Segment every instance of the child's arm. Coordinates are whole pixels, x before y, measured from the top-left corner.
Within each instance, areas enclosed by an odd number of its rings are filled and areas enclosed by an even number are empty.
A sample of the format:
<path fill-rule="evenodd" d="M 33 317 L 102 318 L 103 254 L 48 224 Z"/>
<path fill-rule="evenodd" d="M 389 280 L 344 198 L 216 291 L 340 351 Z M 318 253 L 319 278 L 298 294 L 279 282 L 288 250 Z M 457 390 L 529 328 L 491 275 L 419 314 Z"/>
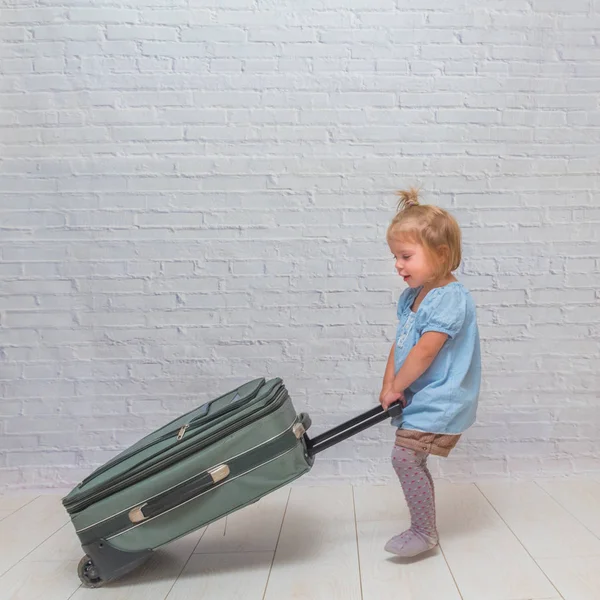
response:
<path fill-rule="evenodd" d="M 379 399 L 385 410 L 394 402 L 400 398 L 406 388 L 407 388 L 427 370 L 441 349 L 449 335 L 440 332 L 430 331 L 423 334 L 415 346 L 410 352 L 393 380 L 392 387 Z"/>
<path fill-rule="evenodd" d="M 394 379 L 394 357 L 395 341 L 391 347 L 389 354 L 385 371 L 383 379 L 382 391 L 388 390 L 387 389 L 392 386 Z"/>

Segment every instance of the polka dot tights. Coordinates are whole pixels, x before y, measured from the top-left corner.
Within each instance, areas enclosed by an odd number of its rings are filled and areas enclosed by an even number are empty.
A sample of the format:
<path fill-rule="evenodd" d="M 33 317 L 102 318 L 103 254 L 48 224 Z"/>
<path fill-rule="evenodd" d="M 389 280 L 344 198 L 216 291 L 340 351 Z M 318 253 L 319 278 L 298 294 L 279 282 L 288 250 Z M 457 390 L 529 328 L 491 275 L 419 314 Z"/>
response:
<path fill-rule="evenodd" d="M 429 454 L 394 445 L 392 456 L 392 464 L 398 476 L 409 508 L 411 519 L 411 525 L 410 529 L 391 539 L 386 546 L 386 550 L 395 554 L 406 557 L 415 556 L 436 546 L 438 542 L 438 536 L 436 528 L 435 501 L 433 480 L 426 463 Z"/>

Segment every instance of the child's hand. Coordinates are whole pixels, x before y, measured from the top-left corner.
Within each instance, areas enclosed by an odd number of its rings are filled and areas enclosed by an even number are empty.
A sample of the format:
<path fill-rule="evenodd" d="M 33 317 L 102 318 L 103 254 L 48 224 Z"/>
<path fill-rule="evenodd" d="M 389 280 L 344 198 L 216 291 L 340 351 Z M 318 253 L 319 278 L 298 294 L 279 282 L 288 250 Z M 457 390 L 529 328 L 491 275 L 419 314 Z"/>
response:
<path fill-rule="evenodd" d="M 391 390 L 392 390 L 392 385 L 390 384 L 386 385 L 384 385 L 381 390 L 379 398 L 379 402 L 382 403 L 385 395 L 387 393 Z"/>
<path fill-rule="evenodd" d="M 403 392 L 398 392 L 394 391 L 393 386 L 390 386 L 381 392 L 379 400 L 384 409 L 387 410 L 391 404 L 392 404 L 399 399 L 403 407 L 407 406 L 406 405 L 406 400 Z"/>

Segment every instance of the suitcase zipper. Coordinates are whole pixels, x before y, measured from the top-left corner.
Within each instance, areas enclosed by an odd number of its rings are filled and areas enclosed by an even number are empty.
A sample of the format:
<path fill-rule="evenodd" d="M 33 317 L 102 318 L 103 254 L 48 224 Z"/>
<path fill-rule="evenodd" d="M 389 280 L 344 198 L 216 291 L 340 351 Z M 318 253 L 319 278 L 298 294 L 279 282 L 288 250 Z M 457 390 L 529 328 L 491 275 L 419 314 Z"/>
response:
<path fill-rule="evenodd" d="M 188 424 L 184 424 L 180 429 L 177 436 L 177 441 L 181 441 L 190 425 Z"/>
<path fill-rule="evenodd" d="M 275 411 L 282 406 L 289 397 L 286 390 L 283 386 L 276 394 L 273 400 L 263 410 L 253 413 L 242 421 L 233 424 L 197 444 L 191 445 L 170 457 L 165 462 L 160 461 L 151 466 L 141 470 L 137 473 L 129 471 L 122 479 L 116 478 L 111 486 L 100 491 L 93 491 L 83 495 L 75 502 L 62 503 L 69 514 L 74 514 L 109 496 L 154 474 L 184 459 L 217 440 L 260 419 L 265 415 Z M 157 457 L 152 455 L 148 460 Z"/>
<path fill-rule="evenodd" d="M 105 472 L 136 454 L 144 451 L 150 448 L 154 445 L 163 442 L 167 440 L 177 433 L 181 434 L 181 426 L 179 429 L 171 430 L 165 434 L 140 447 L 135 449 L 135 452 L 130 452 L 125 454 L 119 455 L 101 467 L 97 469 L 80 483 L 78 487 L 83 487 L 95 478 Z M 198 427 L 209 424 L 216 419 L 232 411 L 236 407 L 229 406 L 212 415 L 198 423 Z M 255 399 L 261 390 L 262 386 L 255 389 L 253 393 L 248 395 L 245 401 L 249 402 Z M 191 427 L 196 419 L 192 419 L 189 424 L 185 425 L 186 429 Z M 223 397 L 222 396 L 209 403 L 210 404 Z M 179 436 L 176 441 L 180 441 Z M 191 411 L 190 414 L 195 411 Z"/>

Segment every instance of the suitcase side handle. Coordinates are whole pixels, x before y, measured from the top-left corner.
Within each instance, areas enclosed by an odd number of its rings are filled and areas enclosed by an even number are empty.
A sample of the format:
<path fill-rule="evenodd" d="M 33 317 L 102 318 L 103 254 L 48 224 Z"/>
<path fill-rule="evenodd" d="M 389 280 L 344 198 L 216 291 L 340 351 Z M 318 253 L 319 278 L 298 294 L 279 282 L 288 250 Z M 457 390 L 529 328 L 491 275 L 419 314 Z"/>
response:
<path fill-rule="evenodd" d="M 167 494 L 166 497 L 160 496 L 130 510 L 128 514 L 129 521 L 135 525 L 163 513 L 208 490 L 217 483 L 227 478 L 230 474 L 230 467 L 226 464 L 222 464 L 202 474 L 194 481 L 192 485 L 186 486 L 185 490 L 178 494 Z"/>
<path fill-rule="evenodd" d="M 380 405 L 331 429 L 311 439 L 307 435 L 305 439 L 308 453 L 311 457 L 324 450 L 339 443 L 368 428 L 379 423 L 402 413 L 402 407 L 401 403 L 397 401 L 386 410 Z"/>

